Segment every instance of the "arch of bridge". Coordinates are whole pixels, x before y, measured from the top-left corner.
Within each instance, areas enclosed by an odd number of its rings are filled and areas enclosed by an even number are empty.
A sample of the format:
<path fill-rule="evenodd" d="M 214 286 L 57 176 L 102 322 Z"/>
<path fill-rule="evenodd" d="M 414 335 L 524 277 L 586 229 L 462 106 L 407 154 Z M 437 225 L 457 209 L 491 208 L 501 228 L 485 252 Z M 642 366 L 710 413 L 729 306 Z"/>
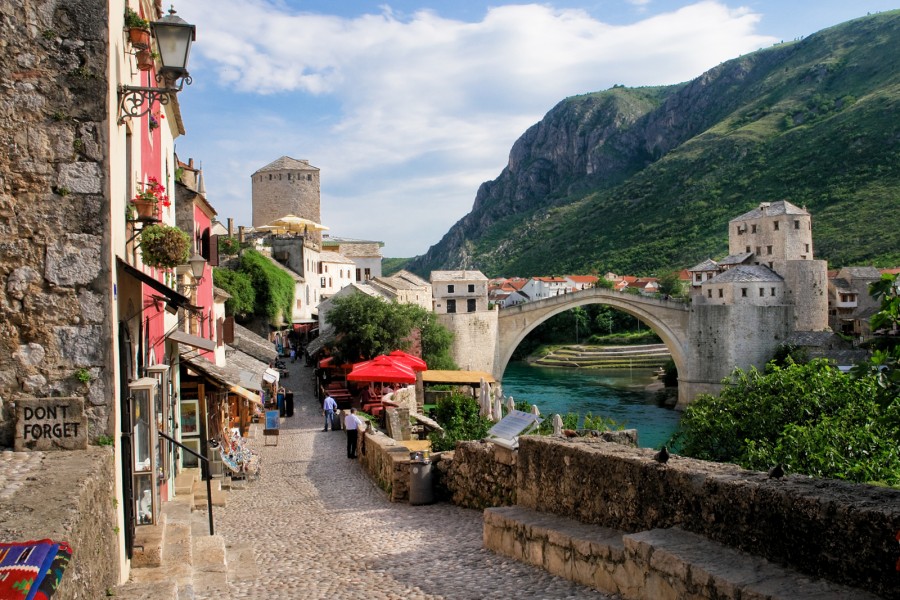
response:
<path fill-rule="evenodd" d="M 613 291 L 603 288 L 591 288 L 501 309 L 498 320 L 498 336 L 494 375 L 500 379 L 516 347 L 534 328 L 553 316 L 576 307 L 591 304 L 604 304 L 636 317 L 651 328 L 662 340 L 669 350 L 680 377 L 690 378 L 686 359 L 690 305 L 679 301 L 659 299 Z"/>

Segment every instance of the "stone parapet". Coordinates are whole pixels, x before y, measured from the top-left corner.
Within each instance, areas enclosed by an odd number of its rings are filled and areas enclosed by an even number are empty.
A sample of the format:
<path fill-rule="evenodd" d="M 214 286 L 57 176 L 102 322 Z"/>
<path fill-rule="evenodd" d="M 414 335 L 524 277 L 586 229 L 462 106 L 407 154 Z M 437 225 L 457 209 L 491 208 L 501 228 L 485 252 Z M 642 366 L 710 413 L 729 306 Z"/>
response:
<path fill-rule="evenodd" d="M 544 569 L 553 574 L 629 600 L 674 600 L 693 599 L 740 600 L 788 600 L 853 598 L 859 600 L 876 600 L 878 596 L 821 580 L 812 580 L 780 566 L 677 528 L 654 530 L 631 534 L 599 526 L 589 526 L 577 521 L 516 506 L 484 510 L 483 541 L 485 547 L 498 553 Z"/>
<path fill-rule="evenodd" d="M 0 541 L 23 541 L 46 538 L 68 542 L 74 551 L 54 599 L 65 600 L 105 597 L 108 589 L 117 586 L 119 575 L 118 532 L 116 526 L 114 480 L 114 455 L 111 448 L 92 446 L 83 451 L 62 451 L 45 453 L 38 471 L 26 479 L 14 495 L 0 498 Z"/>
<path fill-rule="evenodd" d="M 459 506 L 478 509 L 500 506 L 509 506 L 516 503 L 516 479 L 517 463 L 516 452 L 490 443 L 474 441 L 459 443 L 454 452 L 444 452 L 435 456 L 438 479 L 437 487 L 439 496 Z"/>
<path fill-rule="evenodd" d="M 517 504 L 523 507 L 628 532 L 636 532 L 677 527 L 729 547 L 738 549 L 811 575 L 874 592 L 888 598 L 900 598 L 896 563 L 898 554 L 896 536 L 900 530 L 900 490 L 792 475 L 779 480 L 734 466 L 673 456 L 665 466 L 653 461 L 653 451 L 614 444 L 524 436 L 520 440 L 516 493 Z"/>
<path fill-rule="evenodd" d="M 392 502 L 406 502 L 409 498 L 409 450 L 384 434 L 368 431 L 363 434 L 365 450 L 359 452 L 359 460 L 372 478 L 380 487 L 388 493 Z"/>

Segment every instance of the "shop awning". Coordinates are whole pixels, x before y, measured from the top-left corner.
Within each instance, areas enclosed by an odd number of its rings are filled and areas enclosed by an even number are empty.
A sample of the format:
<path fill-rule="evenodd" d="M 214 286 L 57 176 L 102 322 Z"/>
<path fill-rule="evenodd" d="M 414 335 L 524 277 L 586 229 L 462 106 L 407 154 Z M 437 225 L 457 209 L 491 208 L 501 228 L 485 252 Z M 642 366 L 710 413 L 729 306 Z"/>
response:
<path fill-rule="evenodd" d="M 470 385 L 479 385 L 482 378 L 487 383 L 496 383 L 495 379 L 490 373 L 482 371 L 464 371 L 442 370 L 427 370 L 422 372 L 422 380 L 424 384 L 447 384 Z"/>
<path fill-rule="evenodd" d="M 180 330 L 176 330 L 169 333 L 166 337 L 174 341 L 196 348 L 209 351 L 214 351 L 216 348 L 216 342 L 197 336 L 185 332 Z"/>
<path fill-rule="evenodd" d="M 170 288 L 161 282 L 144 273 L 121 259 L 117 257 L 117 262 L 123 269 L 126 274 L 149 286 L 159 293 L 166 297 L 169 304 L 175 308 L 191 306 L 189 298 Z"/>
<path fill-rule="evenodd" d="M 271 369 L 266 369 L 263 375 L 263 380 L 269 383 L 277 384 L 280 378 L 280 374 L 277 370 Z"/>
<path fill-rule="evenodd" d="M 324 348 L 325 346 L 333 341 L 335 337 L 333 331 L 321 334 L 307 345 L 306 350 L 310 357 L 314 356 Z"/>
<path fill-rule="evenodd" d="M 240 386 L 236 385 L 232 385 L 228 390 L 232 392 L 243 397 L 248 400 L 252 401 L 261 406 L 264 405 L 260 397 L 260 396 Z"/>
<path fill-rule="evenodd" d="M 206 377 L 214 381 L 231 393 L 236 394 L 250 401 L 262 404 L 260 396 L 252 392 L 239 384 L 240 380 L 240 373 L 234 372 L 227 367 L 217 365 L 203 358 L 197 357 L 182 359 L 186 364 L 200 372 Z"/>

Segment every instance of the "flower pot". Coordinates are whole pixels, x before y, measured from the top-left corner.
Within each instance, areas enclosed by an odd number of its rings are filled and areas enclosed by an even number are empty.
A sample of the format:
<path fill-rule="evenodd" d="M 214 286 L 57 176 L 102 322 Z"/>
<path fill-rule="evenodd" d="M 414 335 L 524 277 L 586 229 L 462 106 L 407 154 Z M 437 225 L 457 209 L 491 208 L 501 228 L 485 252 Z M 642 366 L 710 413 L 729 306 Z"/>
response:
<path fill-rule="evenodd" d="M 149 49 L 145 49 L 140 51 L 136 54 L 136 58 L 138 69 L 142 71 L 148 71 L 154 67 L 154 59 L 152 54 Z"/>
<path fill-rule="evenodd" d="M 129 38 L 133 47 L 140 50 L 147 49 L 150 47 L 151 39 L 151 33 L 148 29 L 136 27 L 131 27 L 129 30 Z"/>
<path fill-rule="evenodd" d="M 132 204 L 134 205 L 138 218 L 141 219 L 156 218 L 157 214 L 157 206 L 156 202 L 144 200 L 132 200 Z"/>

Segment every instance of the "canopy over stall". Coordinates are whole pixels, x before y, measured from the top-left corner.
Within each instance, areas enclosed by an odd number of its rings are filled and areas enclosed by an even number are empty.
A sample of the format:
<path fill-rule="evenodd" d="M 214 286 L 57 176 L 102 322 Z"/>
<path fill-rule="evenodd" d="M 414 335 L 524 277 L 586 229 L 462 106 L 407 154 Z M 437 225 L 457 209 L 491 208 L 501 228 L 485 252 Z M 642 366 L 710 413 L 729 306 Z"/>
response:
<path fill-rule="evenodd" d="M 402 383 L 411 384 L 416 382 L 416 376 L 413 370 L 387 356 L 381 355 L 369 361 L 355 364 L 352 371 L 347 375 L 347 379 L 351 381 L 385 382 L 392 383 Z"/>
<path fill-rule="evenodd" d="M 386 355 L 400 364 L 408 367 L 415 371 L 424 371 L 428 368 L 426 363 L 423 359 L 408 353 L 401 350 L 395 350 Z"/>

